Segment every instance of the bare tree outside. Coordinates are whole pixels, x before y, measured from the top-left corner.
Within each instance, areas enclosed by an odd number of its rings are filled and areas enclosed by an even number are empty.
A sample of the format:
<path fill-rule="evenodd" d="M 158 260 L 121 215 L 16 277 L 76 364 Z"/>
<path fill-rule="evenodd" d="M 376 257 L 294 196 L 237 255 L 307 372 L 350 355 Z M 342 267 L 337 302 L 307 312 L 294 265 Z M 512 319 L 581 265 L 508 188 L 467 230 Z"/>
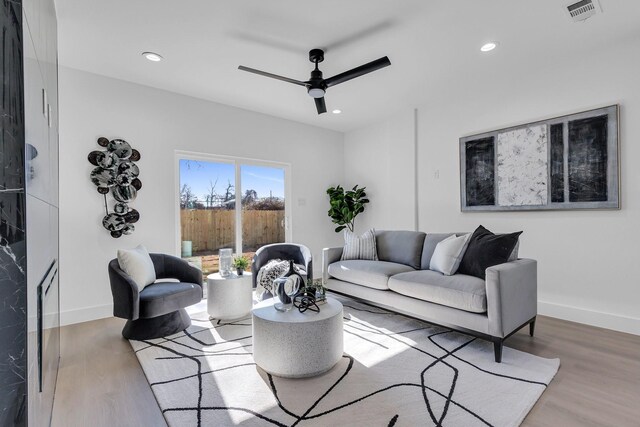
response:
<path fill-rule="evenodd" d="M 256 191 L 252 189 L 247 189 L 249 190 L 246 190 L 244 195 L 242 198 L 242 203 L 243 207 L 247 207 L 252 205 L 258 198 L 257 192 Z"/>
<path fill-rule="evenodd" d="M 206 207 L 207 209 L 211 209 L 214 208 L 219 197 L 215 189 L 217 185 L 218 179 L 217 177 L 215 181 L 216 182 L 210 181 L 209 192 L 205 195 Z"/>
<path fill-rule="evenodd" d="M 191 188 L 188 184 L 184 184 L 181 188 L 180 195 L 180 209 L 193 209 L 196 201 L 197 201 L 197 196 L 192 192 Z"/>
<path fill-rule="evenodd" d="M 225 192 L 223 201 L 226 202 L 230 201 L 235 199 L 235 191 L 234 193 L 235 186 L 229 181 L 226 189 Z"/>

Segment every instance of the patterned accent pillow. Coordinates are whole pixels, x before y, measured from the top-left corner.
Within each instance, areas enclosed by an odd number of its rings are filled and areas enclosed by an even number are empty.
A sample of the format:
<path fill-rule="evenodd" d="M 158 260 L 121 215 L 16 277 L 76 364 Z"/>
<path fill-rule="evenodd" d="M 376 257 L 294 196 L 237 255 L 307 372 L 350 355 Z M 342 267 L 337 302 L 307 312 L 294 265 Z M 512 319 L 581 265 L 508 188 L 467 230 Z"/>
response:
<path fill-rule="evenodd" d="M 348 230 L 344 231 L 345 246 L 344 246 L 341 260 L 378 260 L 376 244 L 375 229 L 371 229 L 359 236 Z"/>
<path fill-rule="evenodd" d="M 273 281 L 286 273 L 289 269 L 289 261 L 277 259 L 271 260 L 258 271 L 256 279 L 256 297 L 259 301 L 268 296 L 267 293 L 271 294 L 271 296 L 275 296 L 275 292 L 273 290 Z M 294 270 L 306 278 L 306 270 L 303 265 L 294 264 Z"/>

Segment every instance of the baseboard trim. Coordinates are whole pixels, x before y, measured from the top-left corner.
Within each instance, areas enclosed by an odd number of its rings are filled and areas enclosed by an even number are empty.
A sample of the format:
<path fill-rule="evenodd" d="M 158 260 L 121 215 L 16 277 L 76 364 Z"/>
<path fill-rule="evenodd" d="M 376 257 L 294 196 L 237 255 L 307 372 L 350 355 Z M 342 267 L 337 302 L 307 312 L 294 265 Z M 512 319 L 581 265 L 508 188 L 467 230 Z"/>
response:
<path fill-rule="evenodd" d="M 83 308 L 64 311 L 60 311 L 60 324 L 63 326 L 79 323 L 111 317 L 113 316 L 113 304 L 108 304 L 106 305 L 101 305 Z"/>
<path fill-rule="evenodd" d="M 636 318 L 609 313 L 585 309 L 578 307 L 548 302 L 542 301 L 538 301 L 538 314 L 547 316 L 589 325 L 637 335 L 640 335 L 640 318 Z"/>

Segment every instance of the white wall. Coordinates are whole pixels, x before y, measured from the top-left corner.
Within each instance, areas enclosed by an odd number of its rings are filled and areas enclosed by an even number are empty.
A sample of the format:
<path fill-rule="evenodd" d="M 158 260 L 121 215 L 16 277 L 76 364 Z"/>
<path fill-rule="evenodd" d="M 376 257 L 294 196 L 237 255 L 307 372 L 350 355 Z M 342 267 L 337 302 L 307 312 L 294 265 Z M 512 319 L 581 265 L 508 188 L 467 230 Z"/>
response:
<path fill-rule="evenodd" d="M 60 242 L 61 320 L 64 325 L 112 315 L 112 300 L 107 271 L 107 262 L 114 257 L 118 248 L 130 248 L 142 243 L 152 252 L 176 253 L 176 229 L 174 151 L 179 150 L 291 163 L 292 174 L 292 240 L 310 246 L 316 260 L 316 269 L 320 268 L 321 248 L 341 243 L 326 213 L 328 208 L 326 188 L 341 183 L 343 176 L 343 134 L 105 77 L 62 67 L 60 71 Z M 101 148 L 95 143 L 98 136 L 126 139 L 142 153 L 140 165 L 143 187 L 132 206 L 142 214 L 133 235 L 114 240 L 100 223 L 104 213 L 103 201 L 88 177 L 92 167 L 87 160 L 88 152 Z M 302 197 L 307 203 L 298 203 Z"/>
<path fill-rule="evenodd" d="M 348 188 L 357 185 L 367 187 L 367 193 L 370 203 L 356 220 L 356 232 L 363 232 L 369 228 L 384 229 L 403 229 L 412 230 L 416 229 L 415 164 L 415 142 L 414 121 L 415 111 L 411 109 L 400 113 L 376 125 L 345 134 L 345 183 Z"/>
<path fill-rule="evenodd" d="M 539 260 L 539 313 L 618 330 L 640 334 L 640 270 L 638 266 L 640 231 L 640 169 L 636 166 L 640 155 L 640 80 L 638 76 L 640 43 L 636 40 L 593 55 L 562 61 L 541 61 L 538 67 L 518 73 L 500 70 L 484 70 L 484 74 L 463 81 L 444 84 L 418 107 L 418 180 L 420 229 L 426 232 L 472 230 L 481 224 L 497 232 L 524 230 L 521 240 L 521 256 Z M 621 176 L 621 211 L 592 211 L 461 213 L 458 139 L 463 136 L 616 103 L 620 104 Z M 404 149 L 404 156 L 411 157 L 411 149 L 398 144 L 410 130 L 405 128 L 395 133 L 377 134 L 378 126 L 349 133 L 345 136 L 346 180 L 353 178 L 349 168 L 357 171 L 358 184 L 368 186 L 375 204 L 370 208 L 383 210 L 384 228 L 410 228 L 403 213 L 394 218 L 388 206 L 396 201 L 396 196 L 389 193 L 389 188 L 403 188 L 411 185 L 411 178 L 404 172 L 397 175 L 387 172 L 387 162 L 394 162 L 396 167 L 402 167 L 401 153 L 394 153 L 395 162 L 388 157 L 389 150 Z M 354 147 L 368 147 L 375 156 L 352 156 Z M 404 191 L 402 196 L 410 197 L 410 191 Z M 385 180 L 390 177 L 395 179 L 391 184 Z M 407 123 L 405 127 L 413 129 L 413 124 Z"/>

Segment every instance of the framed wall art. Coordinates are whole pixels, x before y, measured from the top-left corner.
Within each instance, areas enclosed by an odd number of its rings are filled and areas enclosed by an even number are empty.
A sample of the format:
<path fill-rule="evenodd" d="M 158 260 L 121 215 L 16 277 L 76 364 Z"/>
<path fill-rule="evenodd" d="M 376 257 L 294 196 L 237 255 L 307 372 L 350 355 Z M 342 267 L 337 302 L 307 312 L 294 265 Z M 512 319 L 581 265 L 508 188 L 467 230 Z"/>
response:
<path fill-rule="evenodd" d="M 602 108 L 460 138 L 461 211 L 505 211 L 583 209 L 619 209 L 619 172 L 618 105 Z"/>

